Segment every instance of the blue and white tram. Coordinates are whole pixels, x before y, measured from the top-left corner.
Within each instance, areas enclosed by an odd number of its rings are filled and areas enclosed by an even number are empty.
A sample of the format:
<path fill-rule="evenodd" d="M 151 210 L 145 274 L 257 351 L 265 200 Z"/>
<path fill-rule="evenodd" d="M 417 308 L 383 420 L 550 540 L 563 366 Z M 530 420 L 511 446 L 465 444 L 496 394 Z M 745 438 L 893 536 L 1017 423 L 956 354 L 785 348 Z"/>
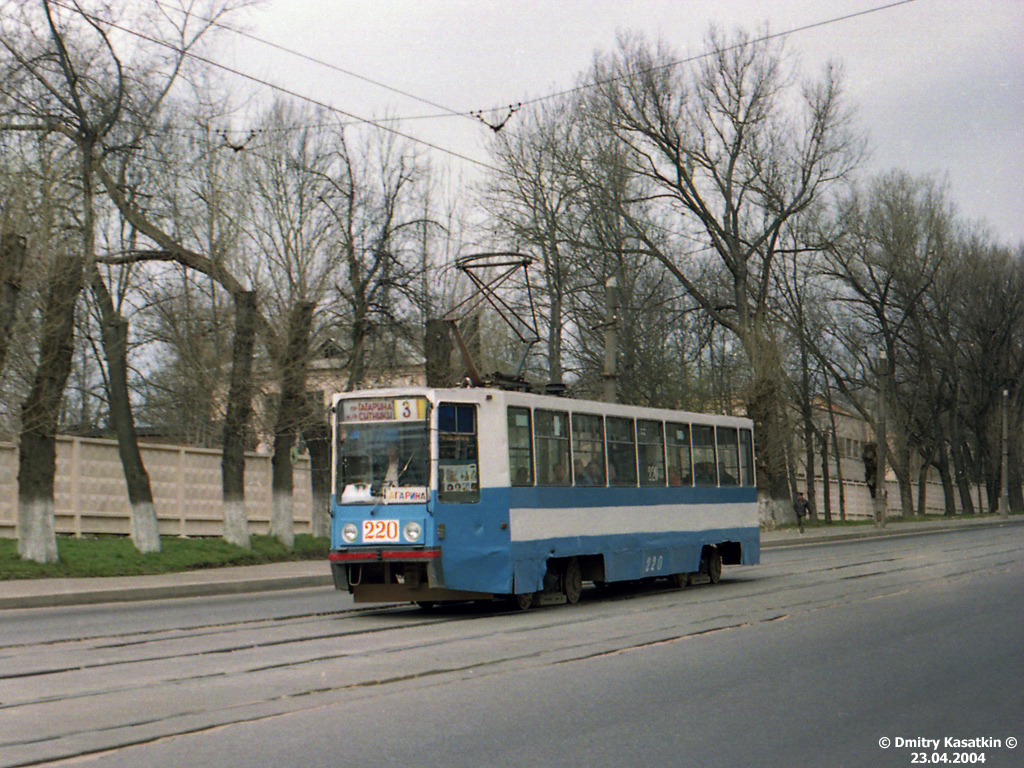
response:
<path fill-rule="evenodd" d="M 605 583 L 668 576 L 681 585 L 719 580 L 722 564 L 757 564 L 761 555 L 755 485 L 752 423 L 747 419 L 605 403 L 486 388 L 437 389 L 397 388 L 336 394 L 333 404 L 332 535 L 330 558 L 336 588 L 350 591 L 357 602 L 411 601 L 426 605 L 442 601 L 512 597 L 521 608 L 534 603 L 577 602 L 584 580 Z"/>

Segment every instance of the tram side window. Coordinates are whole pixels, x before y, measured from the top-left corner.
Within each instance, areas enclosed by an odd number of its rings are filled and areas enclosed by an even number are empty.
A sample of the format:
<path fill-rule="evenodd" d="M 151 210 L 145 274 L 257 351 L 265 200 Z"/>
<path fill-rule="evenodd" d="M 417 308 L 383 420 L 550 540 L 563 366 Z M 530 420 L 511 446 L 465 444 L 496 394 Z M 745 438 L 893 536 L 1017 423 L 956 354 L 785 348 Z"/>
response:
<path fill-rule="evenodd" d="M 509 407 L 507 414 L 509 463 L 511 486 L 533 486 L 533 459 L 531 418 L 529 409 L 523 408 Z"/>
<path fill-rule="evenodd" d="M 733 428 L 716 427 L 718 455 L 719 481 L 720 486 L 736 486 L 740 484 L 738 442 L 738 430 Z"/>
<path fill-rule="evenodd" d="M 753 438 L 751 430 L 740 430 L 739 437 L 740 446 L 739 450 L 740 470 L 740 478 L 742 486 L 755 486 L 753 448 Z"/>
<path fill-rule="evenodd" d="M 605 457 L 605 447 L 603 421 L 602 416 L 576 413 L 572 418 L 574 469 L 574 481 L 577 486 L 606 486 Z"/>
<path fill-rule="evenodd" d="M 534 421 L 537 473 L 537 481 L 539 485 L 556 486 L 570 485 L 569 422 L 568 413 L 536 410 L 534 414 Z"/>
<path fill-rule="evenodd" d="M 635 440 L 633 419 L 608 417 L 606 426 L 607 434 L 608 468 L 609 484 L 613 486 L 637 486 L 636 444 Z"/>
<path fill-rule="evenodd" d="M 692 428 L 692 439 L 695 486 L 717 486 L 717 471 L 715 455 L 715 438 L 713 426 L 694 424 Z"/>
<path fill-rule="evenodd" d="M 664 486 L 666 482 L 664 441 L 661 422 L 637 420 L 637 436 L 639 467 L 639 480 L 641 486 Z"/>
<path fill-rule="evenodd" d="M 474 405 L 442 403 L 438 409 L 438 500 L 446 503 L 477 502 L 480 498 L 476 409 Z"/>
<path fill-rule="evenodd" d="M 674 486 L 689 486 L 693 485 L 692 461 L 689 424 L 682 424 L 666 423 L 666 436 L 668 484 Z"/>

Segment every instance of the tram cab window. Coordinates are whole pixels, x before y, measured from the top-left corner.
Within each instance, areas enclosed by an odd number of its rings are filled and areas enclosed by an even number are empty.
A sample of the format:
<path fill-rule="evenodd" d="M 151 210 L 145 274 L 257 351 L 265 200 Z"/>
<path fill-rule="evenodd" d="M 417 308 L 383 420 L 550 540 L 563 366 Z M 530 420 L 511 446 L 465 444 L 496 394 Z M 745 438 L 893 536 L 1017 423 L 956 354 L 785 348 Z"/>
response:
<path fill-rule="evenodd" d="M 603 420 L 601 416 L 577 413 L 572 416 L 574 472 L 574 481 L 577 486 L 606 486 L 605 446 Z"/>
<path fill-rule="evenodd" d="M 634 424 L 633 419 L 609 417 L 606 419 L 609 484 L 613 486 L 637 486 L 636 446 L 634 431 Z"/>
<path fill-rule="evenodd" d="M 665 427 L 666 431 L 667 471 L 668 484 L 672 486 L 693 486 L 692 457 L 690 438 L 690 427 L 686 424 L 667 423 Z"/>
<path fill-rule="evenodd" d="M 740 479 L 743 486 L 751 487 L 755 485 L 754 465 L 753 454 L 753 436 L 750 430 L 744 429 L 739 432 L 739 441 Z"/>
<path fill-rule="evenodd" d="M 438 407 L 438 500 L 445 503 L 479 502 L 480 493 L 476 409 L 475 405 L 443 403 Z"/>
<path fill-rule="evenodd" d="M 714 486 L 718 485 L 717 474 L 717 464 L 715 456 L 715 431 L 713 426 L 694 424 L 692 428 L 692 443 L 695 486 Z"/>
<path fill-rule="evenodd" d="M 666 482 L 664 441 L 661 422 L 653 421 L 637 420 L 637 440 L 639 467 L 639 481 L 641 486 L 664 486 Z"/>
<path fill-rule="evenodd" d="M 509 407 L 507 412 L 509 465 L 511 486 L 533 486 L 533 459 L 531 417 L 530 410 L 526 408 Z"/>
<path fill-rule="evenodd" d="M 569 472 L 570 463 L 569 440 L 569 420 L 568 413 L 537 410 L 534 414 L 534 421 L 537 473 L 537 481 L 539 485 L 556 486 L 565 486 L 571 483 Z"/>
<path fill-rule="evenodd" d="M 716 431 L 718 454 L 718 465 L 719 485 L 724 486 L 736 486 L 740 484 L 738 441 L 738 430 L 734 428 L 717 427 Z"/>
<path fill-rule="evenodd" d="M 346 400 L 340 402 L 336 414 L 336 437 L 335 448 L 336 462 L 335 495 L 339 504 L 365 504 L 381 500 L 418 501 L 425 498 L 429 472 L 428 421 L 429 408 L 425 397 L 396 398 L 374 398 Z"/>

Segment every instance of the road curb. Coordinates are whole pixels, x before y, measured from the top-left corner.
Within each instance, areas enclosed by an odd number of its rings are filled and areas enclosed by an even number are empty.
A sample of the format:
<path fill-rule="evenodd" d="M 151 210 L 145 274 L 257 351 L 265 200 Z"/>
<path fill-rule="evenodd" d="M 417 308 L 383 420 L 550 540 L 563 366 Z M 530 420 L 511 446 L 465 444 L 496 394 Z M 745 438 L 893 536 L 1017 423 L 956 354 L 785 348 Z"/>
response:
<path fill-rule="evenodd" d="M 767 540 L 763 537 L 767 534 L 762 533 L 761 550 L 766 549 L 836 542 L 849 541 L 892 536 L 907 536 L 939 533 L 951 531 L 1024 524 L 1024 518 L 1017 516 L 1007 519 L 998 518 L 990 519 L 979 519 L 973 522 L 961 521 L 949 522 L 897 523 L 885 528 L 870 528 L 866 530 L 837 533 L 812 533 L 801 535 L 788 534 L 785 539 Z"/>
<path fill-rule="evenodd" d="M 151 600 L 229 595 L 329 586 L 333 584 L 332 576 L 328 573 L 321 576 L 283 576 L 261 577 L 211 582 L 188 582 L 176 584 L 144 585 L 129 585 L 105 588 L 57 591 L 11 596 L 0 596 L 0 610 L 73 606 L 146 601 Z"/>

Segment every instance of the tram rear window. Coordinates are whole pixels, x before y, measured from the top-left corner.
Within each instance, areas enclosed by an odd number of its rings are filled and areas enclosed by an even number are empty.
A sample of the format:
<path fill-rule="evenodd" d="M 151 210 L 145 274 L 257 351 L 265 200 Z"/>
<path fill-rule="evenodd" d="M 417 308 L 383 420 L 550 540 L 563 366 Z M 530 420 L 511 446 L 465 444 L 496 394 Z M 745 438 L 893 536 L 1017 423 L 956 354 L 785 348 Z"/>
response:
<path fill-rule="evenodd" d="M 755 485 L 753 443 L 753 436 L 750 430 L 744 429 L 740 430 L 739 439 L 740 446 L 739 451 L 741 485 L 750 487 Z"/>

